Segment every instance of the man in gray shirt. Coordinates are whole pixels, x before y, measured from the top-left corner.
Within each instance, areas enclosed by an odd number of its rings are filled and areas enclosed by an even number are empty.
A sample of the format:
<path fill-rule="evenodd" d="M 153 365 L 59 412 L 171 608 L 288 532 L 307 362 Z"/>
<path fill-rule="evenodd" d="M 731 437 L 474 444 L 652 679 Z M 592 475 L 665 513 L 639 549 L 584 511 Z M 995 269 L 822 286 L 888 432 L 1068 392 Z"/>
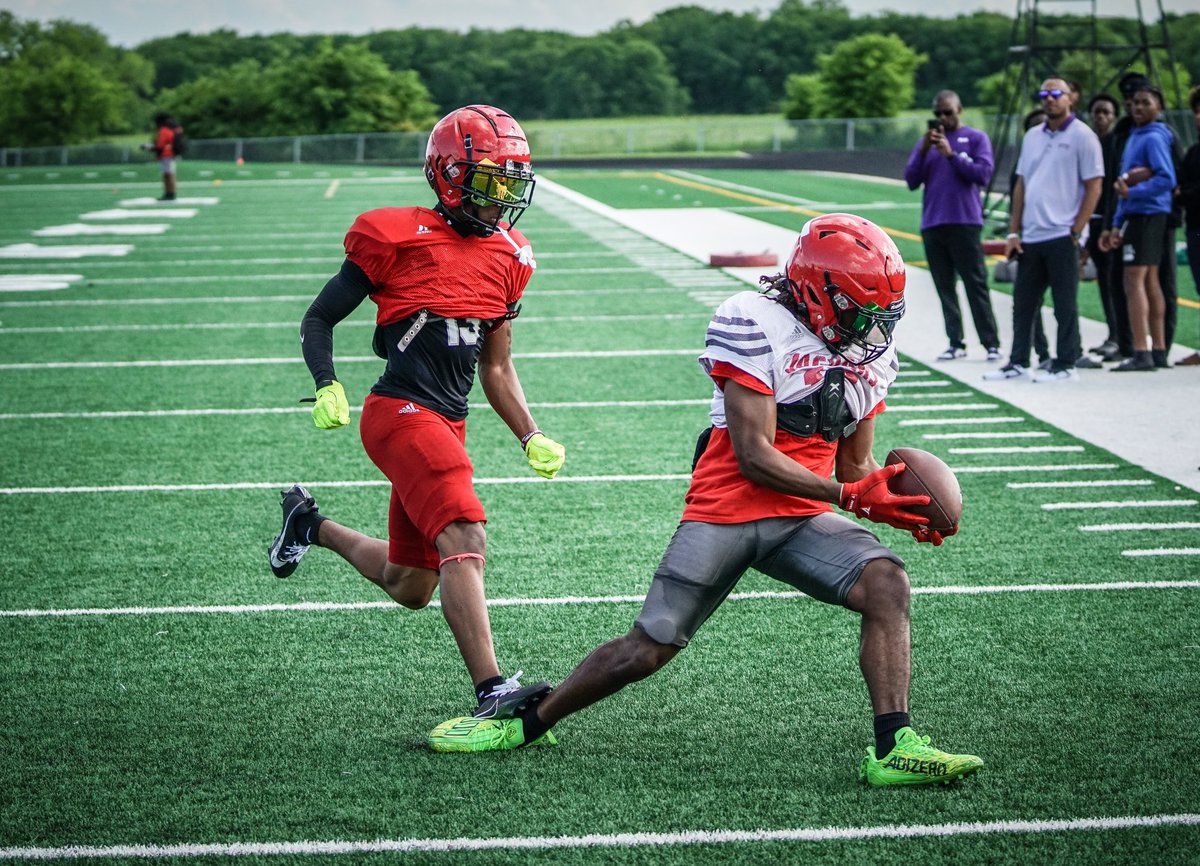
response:
<path fill-rule="evenodd" d="M 1013 291 L 1013 345 L 1008 365 L 983 375 L 988 380 L 1022 379 L 1029 378 L 1030 337 L 1034 316 L 1039 315 L 1046 289 L 1050 288 L 1057 326 L 1056 356 L 1049 370 L 1039 371 L 1032 377 L 1036 383 L 1077 380 L 1074 364 L 1081 354 L 1077 299 L 1079 276 L 1079 247 L 1100 194 L 1104 171 L 1101 146 L 1095 133 L 1073 114 L 1075 97 L 1063 78 L 1046 78 L 1037 94 L 1048 118 L 1045 123 L 1030 129 L 1024 138 L 1012 195 L 1010 229 L 1005 252 L 1017 255 L 1020 263 Z"/>

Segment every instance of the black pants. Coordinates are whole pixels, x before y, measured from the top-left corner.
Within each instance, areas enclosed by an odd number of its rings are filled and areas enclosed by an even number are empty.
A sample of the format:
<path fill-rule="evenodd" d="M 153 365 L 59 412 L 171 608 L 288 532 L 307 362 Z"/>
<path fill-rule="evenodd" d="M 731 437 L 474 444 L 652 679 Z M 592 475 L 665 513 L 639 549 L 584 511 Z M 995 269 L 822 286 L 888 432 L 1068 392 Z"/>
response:
<path fill-rule="evenodd" d="M 1177 323 L 1178 303 L 1176 245 L 1176 229 L 1168 225 L 1166 233 L 1163 255 L 1159 268 L 1159 282 L 1165 305 L 1164 322 L 1165 348 L 1169 351 L 1173 344 Z"/>
<path fill-rule="evenodd" d="M 965 349 L 962 315 L 956 288 L 956 274 L 961 276 L 976 332 L 984 348 L 995 348 L 999 346 L 999 336 L 991 304 L 981 241 L 982 226 L 963 224 L 950 224 L 931 227 L 922 231 L 928 266 L 941 303 L 947 336 L 952 347 Z"/>
<path fill-rule="evenodd" d="M 1053 363 L 1053 370 L 1071 369 L 1081 354 L 1077 299 L 1079 275 L 1079 257 L 1074 239 L 1069 234 L 1061 238 L 1037 243 L 1024 243 L 1013 290 L 1013 344 L 1010 361 L 1024 367 L 1029 367 L 1033 321 L 1039 316 L 1046 289 L 1050 288 L 1057 327 L 1056 356 Z"/>
<path fill-rule="evenodd" d="M 1123 271 L 1120 251 L 1102 251 L 1097 244 L 1103 229 L 1103 219 L 1095 218 L 1091 221 L 1087 249 L 1096 270 L 1097 284 L 1108 330 L 1106 340 L 1115 344 L 1122 356 L 1132 356 L 1132 337 L 1126 297 L 1123 284 Z"/>

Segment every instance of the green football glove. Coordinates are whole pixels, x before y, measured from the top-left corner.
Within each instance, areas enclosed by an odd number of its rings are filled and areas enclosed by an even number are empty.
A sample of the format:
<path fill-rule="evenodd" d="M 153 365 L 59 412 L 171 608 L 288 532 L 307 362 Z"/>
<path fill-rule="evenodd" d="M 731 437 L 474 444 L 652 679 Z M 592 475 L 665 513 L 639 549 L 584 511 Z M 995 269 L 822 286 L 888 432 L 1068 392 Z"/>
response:
<path fill-rule="evenodd" d="M 524 445 L 524 449 L 530 466 L 538 474 L 545 478 L 553 478 L 565 463 L 565 447 L 537 431 L 531 435 Z"/>
<path fill-rule="evenodd" d="M 343 386 L 335 380 L 329 385 L 316 390 L 315 404 L 312 410 L 312 416 L 315 426 L 320 429 L 334 429 L 349 424 L 349 404 Z"/>

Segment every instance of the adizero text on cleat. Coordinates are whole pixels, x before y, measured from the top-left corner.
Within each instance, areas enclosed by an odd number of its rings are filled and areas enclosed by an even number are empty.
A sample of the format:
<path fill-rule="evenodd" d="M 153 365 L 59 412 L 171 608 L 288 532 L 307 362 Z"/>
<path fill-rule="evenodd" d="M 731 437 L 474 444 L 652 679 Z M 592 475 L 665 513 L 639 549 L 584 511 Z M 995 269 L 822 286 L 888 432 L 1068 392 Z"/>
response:
<path fill-rule="evenodd" d="M 309 547 L 298 535 L 296 523 L 301 516 L 314 513 L 318 510 L 314 500 L 306 489 L 299 485 L 295 485 L 281 493 L 281 502 L 283 514 L 283 523 L 282 528 L 269 547 L 269 564 L 274 575 L 279 578 L 287 578 L 293 573 Z"/>
<path fill-rule="evenodd" d="M 909 727 L 902 727 L 896 733 L 896 745 L 883 759 L 876 759 L 874 746 L 868 747 L 859 767 L 859 780 L 873 786 L 913 785 L 942 783 L 947 784 L 978 772 L 985 764 L 975 755 L 946 753 L 932 747 L 928 736 L 919 736 Z"/>

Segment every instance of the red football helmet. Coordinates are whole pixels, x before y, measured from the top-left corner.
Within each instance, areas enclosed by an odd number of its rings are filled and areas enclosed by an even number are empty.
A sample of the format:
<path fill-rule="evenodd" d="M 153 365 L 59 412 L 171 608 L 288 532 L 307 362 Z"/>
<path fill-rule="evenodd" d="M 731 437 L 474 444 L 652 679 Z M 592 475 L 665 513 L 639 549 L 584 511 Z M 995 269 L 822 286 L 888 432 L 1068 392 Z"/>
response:
<path fill-rule="evenodd" d="M 875 224 L 861 217 L 842 212 L 813 218 L 803 227 L 788 260 L 784 286 L 791 294 L 798 315 L 825 343 L 829 349 L 855 363 L 863 364 L 878 358 L 890 345 L 895 324 L 904 313 L 905 266 L 893 240 Z"/>
<path fill-rule="evenodd" d="M 512 225 L 530 204 L 535 183 L 528 142 L 519 124 L 507 113 L 494 107 L 480 104 L 463 107 L 451 112 L 436 124 L 429 136 L 426 153 L 425 172 L 428 181 L 442 204 L 486 235 L 492 234 L 502 218 Z M 498 206 L 499 211 L 493 220 L 481 218 L 477 209 Z"/>

